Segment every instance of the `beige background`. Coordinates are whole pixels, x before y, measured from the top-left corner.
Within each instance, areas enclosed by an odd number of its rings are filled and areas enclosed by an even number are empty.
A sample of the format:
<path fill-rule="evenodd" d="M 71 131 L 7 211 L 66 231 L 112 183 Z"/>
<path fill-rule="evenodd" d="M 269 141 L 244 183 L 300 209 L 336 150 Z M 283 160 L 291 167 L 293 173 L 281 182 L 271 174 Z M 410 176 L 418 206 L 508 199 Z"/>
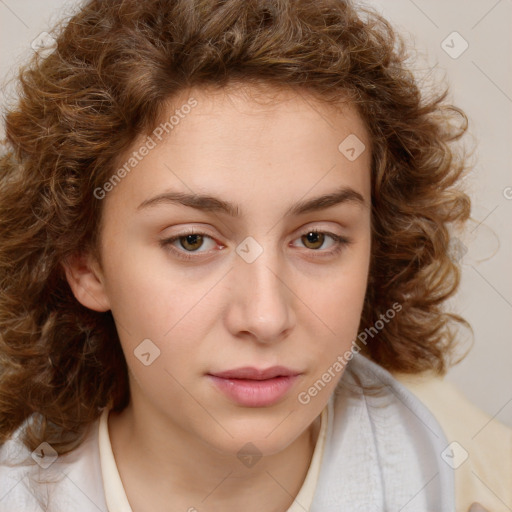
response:
<path fill-rule="evenodd" d="M 511 169 L 512 143 L 512 51 L 512 0 L 367 0 L 366 4 L 375 7 L 406 35 L 419 54 L 414 70 L 427 80 L 445 78 L 451 86 L 451 100 L 466 111 L 470 120 L 470 130 L 477 146 L 475 167 L 467 181 L 473 201 L 473 221 L 464 236 L 457 237 L 468 249 L 462 259 L 463 275 L 460 291 L 448 306 L 462 315 L 472 324 L 475 332 L 475 343 L 468 356 L 447 375 L 475 404 L 490 415 L 512 427 L 512 173 Z M 76 0 L 0 0 L 0 72 L 2 84 L 11 77 L 14 70 L 31 52 L 30 42 L 55 22 L 62 12 L 70 11 L 77 4 Z M 469 47 L 459 56 L 453 59 L 443 48 L 455 56 L 465 45 Z M 5 106 L 5 88 L 1 88 L 0 105 Z M 461 338 L 468 338 L 462 331 Z"/>

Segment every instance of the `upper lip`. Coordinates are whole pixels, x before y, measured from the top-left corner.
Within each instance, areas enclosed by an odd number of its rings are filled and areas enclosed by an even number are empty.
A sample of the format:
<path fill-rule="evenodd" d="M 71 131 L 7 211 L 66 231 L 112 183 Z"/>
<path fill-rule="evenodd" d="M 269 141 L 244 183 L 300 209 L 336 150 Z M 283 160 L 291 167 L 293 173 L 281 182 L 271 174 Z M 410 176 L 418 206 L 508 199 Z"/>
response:
<path fill-rule="evenodd" d="M 300 372 L 281 366 L 274 366 L 264 369 L 259 369 L 252 367 L 244 367 L 209 374 L 217 377 L 227 379 L 239 379 L 260 380 L 264 380 L 282 376 L 291 376 L 298 375 Z"/>

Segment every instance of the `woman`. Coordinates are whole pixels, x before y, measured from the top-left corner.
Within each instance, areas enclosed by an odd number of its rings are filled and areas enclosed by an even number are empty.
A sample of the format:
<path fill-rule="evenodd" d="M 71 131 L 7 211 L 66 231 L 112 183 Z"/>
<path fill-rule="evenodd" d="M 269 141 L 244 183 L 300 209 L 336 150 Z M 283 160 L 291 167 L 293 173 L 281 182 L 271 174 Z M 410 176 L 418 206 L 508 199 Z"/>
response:
<path fill-rule="evenodd" d="M 449 224 L 467 220 L 471 202 L 458 183 L 465 170 L 465 157 L 450 145 L 467 129 L 463 112 L 444 104 L 445 91 L 427 101 L 404 64 L 407 55 L 389 24 L 377 15 L 340 1 L 105 1 L 91 0 L 56 33 L 56 50 L 35 60 L 21 72 L 21 102 L 5 116 L 8 150 L 3 159 L 0 207 L 1 323 L 0 433 L 2 441 L 0 480 L 5 483 L 0 510 L 239 510 L 426 510 L 449 511 L 501 506 L 497 500 L 461 488 L 453 460 L 461 456 L 434 411 L 443 398 L 438 396 L 430 408 L 398 381 L 432 373 L 431 383 L 446 373 L 456 343 L 451 326 L 466 320 L 442 310 L 443 302 L 458 289 L 459 271 L 449 254 Z M 510 443 L 510 430 L 498 427 L 501 441 Z M 506 502 L 508 472 L 504 477 L 500 500 Z"/>

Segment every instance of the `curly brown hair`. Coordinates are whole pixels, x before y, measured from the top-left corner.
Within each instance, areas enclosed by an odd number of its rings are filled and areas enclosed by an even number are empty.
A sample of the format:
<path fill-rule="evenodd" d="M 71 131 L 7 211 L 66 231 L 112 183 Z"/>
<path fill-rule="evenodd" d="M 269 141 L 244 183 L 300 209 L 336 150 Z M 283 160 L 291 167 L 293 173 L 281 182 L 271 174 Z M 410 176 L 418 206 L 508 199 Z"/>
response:
<path fill-rule="evenodd" d="M 470 201 L 459 185 L 467 166 L 467 156 L 455 142 L 467 129 L 467 118 L 461 110 L 446 103 L 447 87 L 426 97 L 405 62 L 410 57 L 404 42 L 378 13 L 342 0 L 91 0 L 52 30 L 58 47 L 44 58 L 37 54 L 18 72 L 19 99 L 5 115 L 6 151 L 0 162 L 0 444 L 23 424 L 23 443 L 32 450 L 45 440 L 63 454 L 81 444 L 87 428 L 106 406 L 121 411 L 129 401 L 127 369 L 112 315 L 89 310 L 74 299 L 61 264 L 72 255 L 88 250 L 97 255 L 102 204 L 92 193 L 112 176 L 118 158 L 139 135 L 152 132 L 166 103 L 189 86 L 225 88 L 228 84 L 264 84 L 279 88 L 288 87 L 332 105 L 348 98 L 365 122 L 372 141 L 372 251 L 368 286 L 360 327 L 373 326 L 393 302 L 403 308 L 374 341 L 362 347 L 363 353 L 390 371 L 416 373 L 429 369 L 444 375 L 455 344 L 454 324 L 470 325 L 461 317 L 444 311 L 443 302 L 458 289 L 460 271 L 449 250 L 450 223 L 462 223 L 469 217 Z"/>

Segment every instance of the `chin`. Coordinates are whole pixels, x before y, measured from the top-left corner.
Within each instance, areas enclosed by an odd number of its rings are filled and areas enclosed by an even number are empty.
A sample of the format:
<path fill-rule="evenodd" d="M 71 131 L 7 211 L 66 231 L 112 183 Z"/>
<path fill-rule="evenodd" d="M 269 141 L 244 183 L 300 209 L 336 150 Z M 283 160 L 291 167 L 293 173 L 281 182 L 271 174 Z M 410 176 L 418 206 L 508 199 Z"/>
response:
<path fill-rule="evenodd" d="M 239 458 L 244 455 L 267 456 L 276 454 L 284 450 L 298 438 L 308 428 L 301 429 L 297 422 L 282 421 L 290 413 L 285 413 L 276 421 L 252 421 L 246 420 L 242 423 L 222 423 L 226 430 L 219 427 L 216 431 L 213 439 L 211 430 L 207 439 L 203 438 L 218 453 L 233 455 Z"/>

